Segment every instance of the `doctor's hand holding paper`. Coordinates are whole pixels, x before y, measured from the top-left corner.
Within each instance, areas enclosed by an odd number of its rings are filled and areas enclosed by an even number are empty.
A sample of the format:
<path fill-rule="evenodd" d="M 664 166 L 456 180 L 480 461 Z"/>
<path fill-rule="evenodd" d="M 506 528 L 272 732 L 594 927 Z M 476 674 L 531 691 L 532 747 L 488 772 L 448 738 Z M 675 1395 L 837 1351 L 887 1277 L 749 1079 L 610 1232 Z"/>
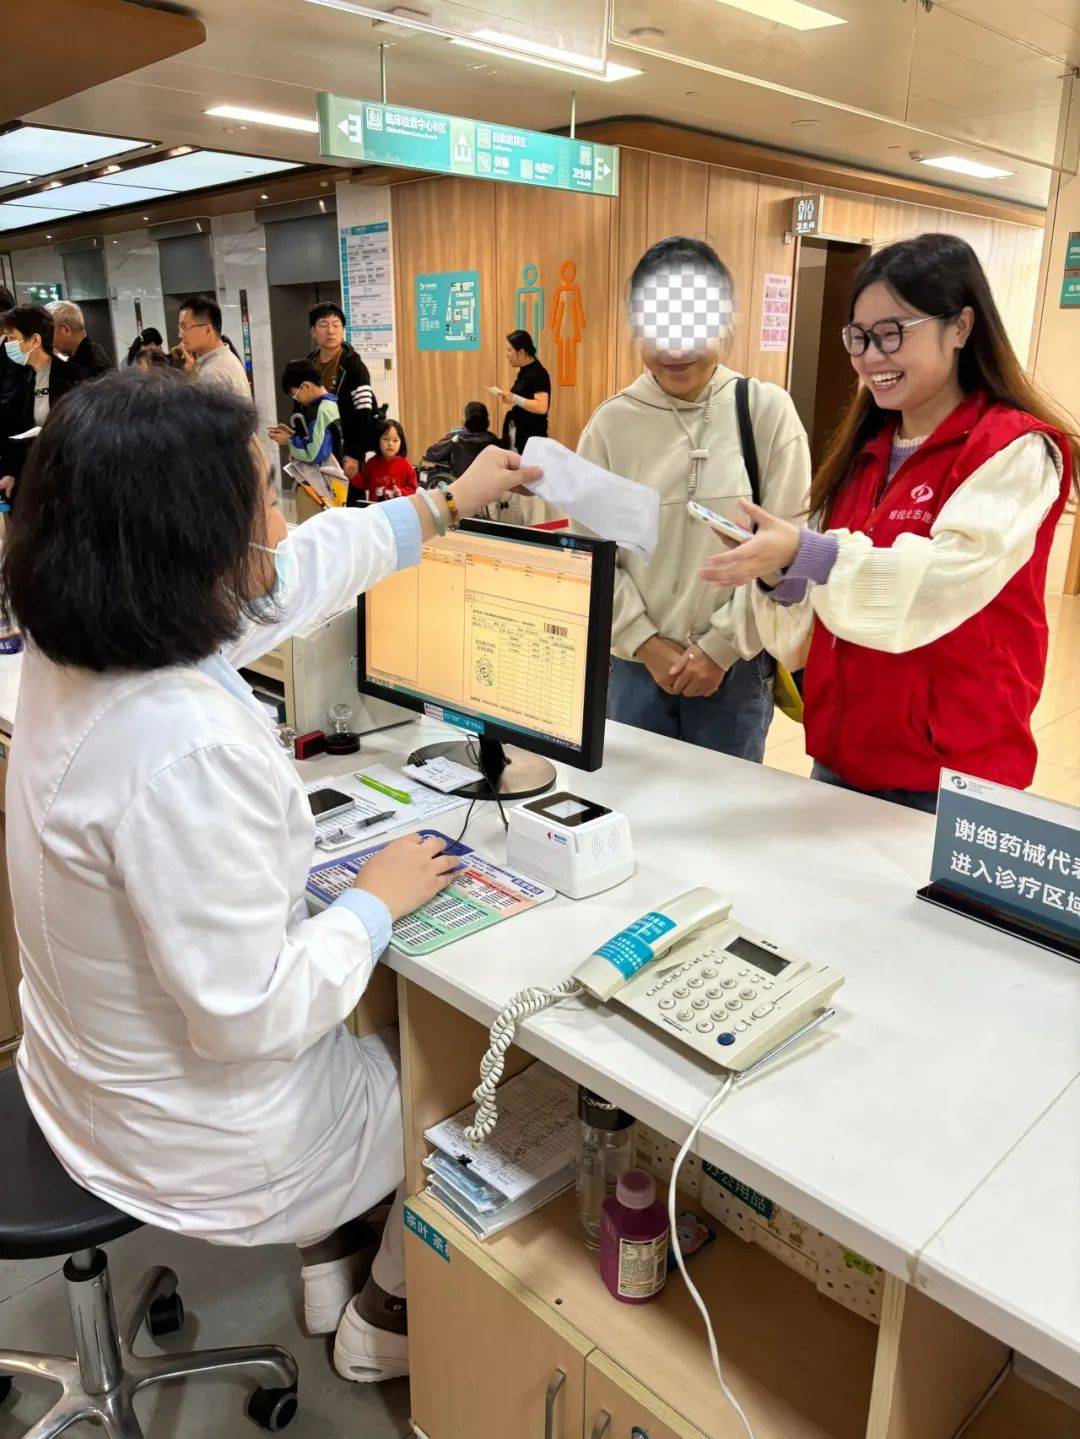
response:
<path fill-rule="evenodd" d="M 359 883 L 321 913 L 309 914 L 305 893 L 316 829 L 302 781 L 239 670 L 290 636 L 336 613 L 381 579 L 420 561 L 422 542 L 540 472 L 491 447 L 443 494 L 411 496 L 368 509 L 328 510 L 289 532 L 278 507 L 252 404 L 218 386 L 191 386 L 173 371 L 130 369 L 79 388 L 45 424 L 22 478 L 24 499 L 7 531 L 2 568 L 4 610 L 27 634 L 15 746 L 6 782 L 12 892 L 20 945 L 25 1036 L 17 1061 L 26 1098 L 44 1135 L 71 1174 L 93 1192 L 139 1220 L 227 1246 L 292 1242 L 301 1248 L 306 1322 L 311 1333 L 337 1332 L 334 1363 L 346 1378 L 369 1381 L 407 1372 L 402 1221 L 399 1199 L 362 1293 L 354 1293 L 361 1256 L 376 1240 L 361 1218 L 403 1181 L 403 1153 L 396 1039 L 391 1032 L 357 1039 L 344 1028 L 390 938 L 391 922 L 446 887 L 452 863 L 435 844 L 407 837 L 368 864 Z M 168 505 L 148 475 L 169 484 Z"/>

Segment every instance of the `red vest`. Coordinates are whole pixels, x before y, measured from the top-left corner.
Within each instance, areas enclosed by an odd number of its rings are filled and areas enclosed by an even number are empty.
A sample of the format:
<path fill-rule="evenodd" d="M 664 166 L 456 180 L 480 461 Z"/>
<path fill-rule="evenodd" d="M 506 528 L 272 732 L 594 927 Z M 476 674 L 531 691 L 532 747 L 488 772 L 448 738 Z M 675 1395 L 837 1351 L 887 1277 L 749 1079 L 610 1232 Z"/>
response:
<path fill-rule="evenodd" d="M 865 533 L 876 547 L 889 547 L 903 533 L 927 536 L 943 505 L 965 480 L 998 452 L 1023 435 L 1041 430 L 1059 446 L 1065 461 L 1060 496 L 1038 530 L 1033 555 L 983 609 L 934 642 L 905 653 L 891 654 L 837 639 L 816 619 L 804 684 L 807 752 L 853 786 L 869 791 L 897 788 L 925 791 L 937 789 L 942 766 L 1023 789 L 1033 780 L 1037 752 L 1030 721 L 1044 681 L 1048 639 L 1044 594 L 1048 559 L 1054 531 L 1068 496 L 1072 475 L 1071 454 L 1063 436 L 1029 415 L 976 394 L 967 397 L 885 484 L 896 422 L 887 424 L 856 458 L 851 476 L 838 494 L 828 526 Z"/>

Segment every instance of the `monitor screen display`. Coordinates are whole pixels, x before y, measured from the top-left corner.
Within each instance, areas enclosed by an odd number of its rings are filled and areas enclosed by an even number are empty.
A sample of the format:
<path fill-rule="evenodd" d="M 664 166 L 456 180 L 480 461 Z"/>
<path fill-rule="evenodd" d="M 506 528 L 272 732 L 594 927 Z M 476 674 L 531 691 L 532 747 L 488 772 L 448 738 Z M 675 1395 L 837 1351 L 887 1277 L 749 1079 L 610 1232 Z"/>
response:
<path fill-rule="evenodd" d="M 361 688 L 423 708 L 428 704 L 477 721 L 477 732 L 496 730 L 508 740 L 541 741 L 544 753 L 564 753 L 568 761 L 583 745 L 598 686 L 606 675 L 609 631 L 597 636 L 593 600 L 594 568 L 603 557 L 587 544 L 552 542 L 553 536 L 479 525 L 427 543 L 420 567 L 397 573 L 374 587 L 364 599 Z"/>

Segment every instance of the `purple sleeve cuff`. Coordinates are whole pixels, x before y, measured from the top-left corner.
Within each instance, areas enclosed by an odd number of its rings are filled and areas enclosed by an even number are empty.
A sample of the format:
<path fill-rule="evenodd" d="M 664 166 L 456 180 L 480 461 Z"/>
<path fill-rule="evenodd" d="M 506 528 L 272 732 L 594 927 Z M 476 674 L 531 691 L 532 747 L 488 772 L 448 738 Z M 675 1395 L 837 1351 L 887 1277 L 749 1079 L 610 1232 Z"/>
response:
<path fill-rule="evenodd" d="M 763 589 L 774 602 L 784 605 L 800 603 L 805 597 L 809 583 L 822 584 L 827 582 L 838 553 L 838 542 L 835 535 L 802 528 L 797 556 L 784 573 L 780 583 L 772 588 L 762 585 Z"/>

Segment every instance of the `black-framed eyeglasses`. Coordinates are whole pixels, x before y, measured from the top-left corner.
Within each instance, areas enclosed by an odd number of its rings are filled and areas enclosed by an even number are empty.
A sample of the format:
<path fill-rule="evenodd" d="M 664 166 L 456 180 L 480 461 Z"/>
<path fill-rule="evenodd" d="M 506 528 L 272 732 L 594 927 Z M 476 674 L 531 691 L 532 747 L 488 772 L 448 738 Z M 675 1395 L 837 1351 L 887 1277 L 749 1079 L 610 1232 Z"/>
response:
<path fill-rule="evenodd" d="M 889 355 L 897 352 L 902 346 L 906 332 L 933 319 L 945 320 L 951 317 L 944 315 L 922 317 L 910 320 L 886 319 L 867 327 L 852 323 L 844 327 L 840 334 L 847 354 L 857 357 L 864 354 L 872 342 L 882 355 Z"/>

